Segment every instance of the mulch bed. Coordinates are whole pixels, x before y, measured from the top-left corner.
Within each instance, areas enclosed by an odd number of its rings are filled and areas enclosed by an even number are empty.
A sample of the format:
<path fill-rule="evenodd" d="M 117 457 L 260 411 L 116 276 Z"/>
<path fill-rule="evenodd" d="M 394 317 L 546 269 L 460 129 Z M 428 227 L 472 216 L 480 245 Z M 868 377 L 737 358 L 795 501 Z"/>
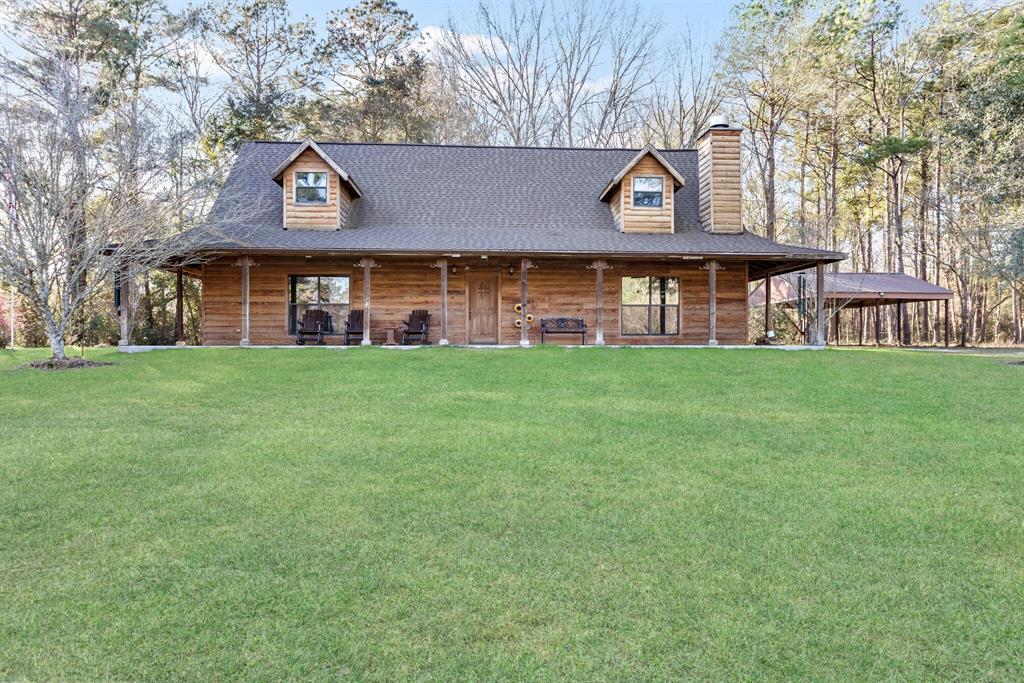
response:
<path fill-rule="evenodd" d="M 33 361 L 25 364 L 24 367 L 42 370 L 64 370 L 114 365 L 114 363 L 93 361 L 82 358 L 68 358 L 61 360 L 51 358 L 49 359 Z"/>

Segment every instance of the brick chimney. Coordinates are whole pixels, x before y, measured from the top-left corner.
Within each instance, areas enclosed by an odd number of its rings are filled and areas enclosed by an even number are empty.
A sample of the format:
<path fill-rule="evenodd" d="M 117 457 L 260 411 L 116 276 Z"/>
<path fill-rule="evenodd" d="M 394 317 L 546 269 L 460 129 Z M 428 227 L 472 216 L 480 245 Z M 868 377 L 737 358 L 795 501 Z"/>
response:
<path fill-rule="evenodd" d="M 699 217 L 705 231 L 718 234 L 737 234 L 743 231 L 741 213 L 741 176 L 740 157 L 742 128 L 731 126 L 724 116 L 718 115 L 711 118 L 708 129 L 697 140 L 699 185 Z"/>

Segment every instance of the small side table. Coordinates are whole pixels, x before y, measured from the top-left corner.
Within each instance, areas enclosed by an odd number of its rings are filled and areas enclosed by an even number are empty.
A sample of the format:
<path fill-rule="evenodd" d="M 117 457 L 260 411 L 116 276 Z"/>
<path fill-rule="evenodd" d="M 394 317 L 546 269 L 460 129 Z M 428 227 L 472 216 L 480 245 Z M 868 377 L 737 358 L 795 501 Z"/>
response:
<path fill-rule="evenodd" d="M 386 330 L 386 337 L 383 345 L 397 345 L 396 338 L 396 328 L 387 327 Z"/>

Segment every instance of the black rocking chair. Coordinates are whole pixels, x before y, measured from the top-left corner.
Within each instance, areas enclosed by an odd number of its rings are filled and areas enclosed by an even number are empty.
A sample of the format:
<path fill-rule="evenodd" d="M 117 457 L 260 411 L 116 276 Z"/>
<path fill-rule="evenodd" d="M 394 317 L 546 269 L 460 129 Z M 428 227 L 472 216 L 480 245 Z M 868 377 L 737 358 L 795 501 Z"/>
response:
<path fill-rule="evenodd" d="M 363 310 L 350 310 L 344 325 L 344 341 L 345 345 L 349 345 L 352 337 L 356 337 L 361 340 L 363 333 Z"/>
<path fill-rule="evenodd" d="M 404 327 L 402 330 L 402 345 L 417 344 L 429 344 L 429 325 L 430 313 L 426 310 L 414 310 L 407 321 L 403 323 Z"/>
<path fill-rule="evenodd" d="M 324 345 L 324 334 L 332 332 L 331 318 L 330 314 L 326 311 L 318 309 L 311 309 L 304 312 L 302 320 L 297 330 L 295 341 L 297 345 L 304 345 L 306 342 L 306 337 L 315 337 L 316 341 L 318 345 Z"/>

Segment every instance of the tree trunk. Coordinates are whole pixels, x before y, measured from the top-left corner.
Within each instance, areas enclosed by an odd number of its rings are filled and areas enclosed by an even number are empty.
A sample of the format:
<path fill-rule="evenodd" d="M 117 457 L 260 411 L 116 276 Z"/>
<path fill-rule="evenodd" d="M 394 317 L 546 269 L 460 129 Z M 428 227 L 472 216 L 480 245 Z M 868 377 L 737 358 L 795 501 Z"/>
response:
<path fill-rule="evenodd" d="M 919 201 L 918 222 L 918 259 L 919 269 L 918 278 L 928 282 L 928 261 L 926 253 L 926 229 L 929 186 L 928 178 L 929 160 L 926 150 L 921 156 L 921 196 Z M 920 331 L 921 330 L 921 342 L 926 344 L 930 336 L 930 326 L 929 315 L 930 302 L 924 302 L 922 306 Z"/>
<path fill-rule="evenodd" d="M 64 330 L 58 327 L 54 321 L 50 320 L 44 320 L 44 326 L 51 349 L 52 358 L 56 360 L 64 360 L 66 356 L 65 351 Z"/>
<path fill-rule="evenodd" d="M 905 256 L 901 178 L 899 168 L 895 167 L 890 176 L 892 184 L 892 194 L 893 228 L 895 240 L 896 256 L 896 265 L 897 273 L 905 274 Z M 899 304 L 901 321 L 900 329 L 896 331 L 904 345 L 909 345 L 910 322 L 906 304 Z"/>
<path fill-rule="evenodd" d="M 969 282 L 966 275 L 962 273 L 957 276 L 960 286 L 960 309 L 961 327 L 959 339 L 959 347 L 966 347 L 970 324 L 970 305 L 968 291 Z"/>
<path fill-rule="evenodd" d="M 1011 283 L 1011 314 L 1012 336 L 1012 342 L 1018 345 L 1021 341 L 1021 333 L 1016 286 Z"/>
<path fill-rule="evenodd" d="M 941 148 L 937 148 L 936 155 L 935 182 L 935 265 L 934 271 L 935 277 L 935 284 L 941 287 L 940 276 L 941 248 L 942 244 L 941 227 L 942 222 L 941 205 L 942 196 L 941 189 L 942 165 Z M 945 334 L 944 330 L 940 329 L 940 324 L 939 317 L 937 314 L 935 324 L 935 340 L 938 344 L 941 335 Z"/>

